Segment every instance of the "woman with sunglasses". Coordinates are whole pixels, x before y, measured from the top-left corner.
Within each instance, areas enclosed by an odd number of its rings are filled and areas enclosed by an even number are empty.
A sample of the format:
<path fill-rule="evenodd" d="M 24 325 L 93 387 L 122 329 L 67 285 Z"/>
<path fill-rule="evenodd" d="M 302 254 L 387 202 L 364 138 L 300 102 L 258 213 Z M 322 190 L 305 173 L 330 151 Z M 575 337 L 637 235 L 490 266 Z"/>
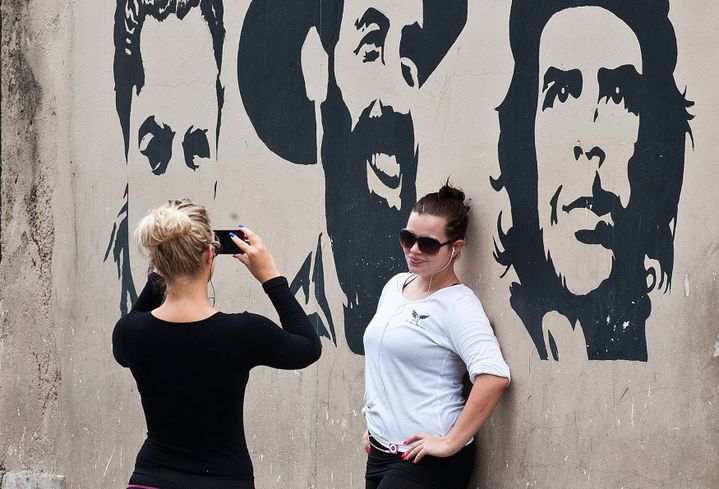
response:
<path fill-rule="evenodd" d="M 318 335 L 278 270 L 270 253 L 258 235 L 245 227 L 230 236 L 243 253 L 234 255 L 262 285 L 278 314 L 282 329 L 265 317 L 247 312 L 232 314 L 217 311 L 208 299 L 208 283 L 213 273 L 218 243 L 205 207 L 185 199 L 172 201 L 150 212 L 138 225 L 135 236 L 140 248 L 148 254 L 154 270 L 129 314 L 118 321 L 113 331 L 113 354 L 119 364 L 130 369 L 138 387 L 147 424 L 147 437 L 138 454 L 128 488 L 143 489 L 229 488 L 254 489 L 253 470 L 243 429 L 243 402 L 249 371 L 258 364 L 287 370 L 303 368 L 320 358 L 321 346 Z"/>
<path fill-rule="evenodd" d="M 493 331 L 478 299 L 471 289 L 461 283 L 454 270 L 455 262 L 465 246 L 469 207 L 465 202 L 464 193 L 447 182 L 438 192 L 427 194 L 414 206 L 405 229 L 399 233 L 409 271 L 393 277 L 383 289 L 377 311 L 364 333 L 366 386 L 363 411 L 368 428 L 362 440 L 368 455 L 366 474 L 366 489 L 465 489 L 470 479 L 475 457 L 474 436 L 490 415 L 509 383 L 510 374 Z M 464 372 L 468 372 L 473 386 L 466 402 L 462 395 Z"/>

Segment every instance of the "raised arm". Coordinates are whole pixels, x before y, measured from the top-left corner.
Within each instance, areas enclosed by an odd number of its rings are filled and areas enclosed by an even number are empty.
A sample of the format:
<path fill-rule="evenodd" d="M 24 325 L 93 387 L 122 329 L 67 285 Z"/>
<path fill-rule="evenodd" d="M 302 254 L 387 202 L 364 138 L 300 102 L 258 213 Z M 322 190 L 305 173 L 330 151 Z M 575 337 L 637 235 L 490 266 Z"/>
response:
<path fill-rule="evenodd" d="M 257 323 L 255 328 L 256 364 L 285 369 L 297 369 L 306 367 L 318 360 L 321 353 L 321 344 L 318 334 L 305 313 L 291 292 L 285 277 L 276 277 L 264 283 L 263 287 L 273 304 L 280 318 L 281 328 L 268 319 L 261 316 L 252 316 Z"/>
<path fill-rule="evenodd" d="M 148 275 L 148 279 L 142 291 L 132 307 L 130 314 L 134 312 L 148 312 L 153 310 L 160 306 L 164 299 L 164 293 L 163 278 L 158 274 L 153 272 Z"/>
<path fill-rule="evenodd" d="M 279 274 L 273 258 L 260 237 L 248 228 L 244 227 L 237 231 L 242 237 L 232 236 L 233 240 L 244 253 L 233 255 L 245 265 L 252 274 L 262 285 L 276 309 L 283 329 L 278 328 L 272 321 L 261 316 L 254 316 L 254 323 L 258 326 L 255 337 L 258 347 L 254 363 L 284 369 L 304 368 L 317 360 L 321 353 L 321 343 L 316 330 L 312 325 L 306 314 L 289 289 L 287 279 Z"/>

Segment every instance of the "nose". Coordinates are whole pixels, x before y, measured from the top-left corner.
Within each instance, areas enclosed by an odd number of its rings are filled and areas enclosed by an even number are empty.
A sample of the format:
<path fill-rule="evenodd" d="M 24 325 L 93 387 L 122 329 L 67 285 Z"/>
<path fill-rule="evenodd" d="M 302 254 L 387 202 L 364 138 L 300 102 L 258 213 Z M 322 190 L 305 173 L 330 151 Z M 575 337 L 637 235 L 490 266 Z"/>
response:
<path fill-rule="evenodd" d="M 593 146 L 589 151 L 585 151 L 581 145 L 581 143 L 579 143 L 573 147 L 573 151 L 574 155 L 576 161 L 580 161 L 580 158 L 584 157 L 587 161 L 591 162 L 592 159 L 596 158 L 597 164 L 597 168 L 601 168 L 606 158 L 606 154 L 601 148 L 597 146 Z"/>
<path fill-rule="evenodd" d="M 382 104 L 380 100 L 376 99 L 372 102 L 369 114 L 370 119 L 371 118 L 377 118 L 381 117 L 382 113 Z"/>

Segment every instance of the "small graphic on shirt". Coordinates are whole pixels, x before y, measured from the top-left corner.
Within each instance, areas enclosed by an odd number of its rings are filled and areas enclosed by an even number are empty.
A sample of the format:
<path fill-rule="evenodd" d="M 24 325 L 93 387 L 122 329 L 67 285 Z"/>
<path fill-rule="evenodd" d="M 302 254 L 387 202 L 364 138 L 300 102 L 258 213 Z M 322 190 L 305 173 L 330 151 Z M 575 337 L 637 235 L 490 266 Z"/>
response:
<path fill-rule="evenodd" d="M 421 320 L 425 319 L 429 317 L 429 315 L 424 315 L 420 314 L 413 310 L 412 311 L 412 320 L 410 320 L 411 324 L 421 328 L 422 329 L 426 329 L 421 325 L 419 324 Z"/>

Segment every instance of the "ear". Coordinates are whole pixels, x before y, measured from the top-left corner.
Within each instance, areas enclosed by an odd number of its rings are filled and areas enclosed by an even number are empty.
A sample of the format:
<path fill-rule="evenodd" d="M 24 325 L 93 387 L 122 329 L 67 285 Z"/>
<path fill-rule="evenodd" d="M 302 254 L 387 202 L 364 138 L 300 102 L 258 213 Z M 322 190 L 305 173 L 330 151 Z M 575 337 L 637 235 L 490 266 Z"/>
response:
<path fill-rule="evenodd" d="M 459 255 L 464 247 L 465 243 L 465 239 L 462 239 L 455 241 L 452 246 L 452 256 L 455 257 L 459 256 Z"/>
<path fill-rule="evenodd" d="M 213 261 L 215 256 L 214 253 L 214 247 L 211 245 L 209 245 L 203 254 L 203 258 L 206 263 L 206 264 L 211 265 Z"/>

